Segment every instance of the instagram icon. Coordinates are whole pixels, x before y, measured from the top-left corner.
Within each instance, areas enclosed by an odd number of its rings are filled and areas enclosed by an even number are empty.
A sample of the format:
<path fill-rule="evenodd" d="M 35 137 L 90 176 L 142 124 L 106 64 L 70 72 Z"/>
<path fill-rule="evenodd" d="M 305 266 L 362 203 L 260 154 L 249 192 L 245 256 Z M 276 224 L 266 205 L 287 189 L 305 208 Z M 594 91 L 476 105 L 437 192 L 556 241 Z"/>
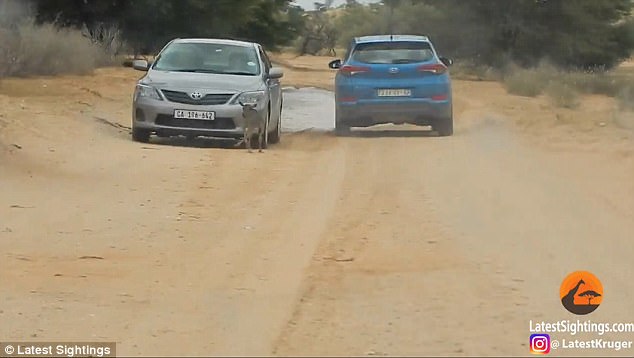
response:
<path fill-rule="evenodd" d="M 547 334 L 532 334 L 530 337 L 530 352 L 534 354 L 546 354 L 550 352 L 550 345 L 551 347 L 550 336 Z"/>

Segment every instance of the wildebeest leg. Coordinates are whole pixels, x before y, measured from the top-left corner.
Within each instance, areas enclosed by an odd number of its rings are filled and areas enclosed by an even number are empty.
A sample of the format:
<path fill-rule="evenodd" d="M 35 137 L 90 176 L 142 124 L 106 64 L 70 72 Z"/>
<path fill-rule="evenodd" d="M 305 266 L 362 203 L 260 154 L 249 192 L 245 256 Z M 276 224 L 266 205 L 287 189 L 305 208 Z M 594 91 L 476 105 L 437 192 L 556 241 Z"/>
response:
<path fill-rule="evenodd" d="M 246 127 L 243 132 L 243 136 L 235 145 L 235 147 L 239 147 L 240 146 L 244 143 L 246 143 L 247 131 Z"/>
<path fill-rule="evenodd" d="M 249 153 L 252 153 L 251 140 L 251 135 L 248 130 L 245 134 L 245 140 L 244 138 L 246 145 L 247 149 Z"/>

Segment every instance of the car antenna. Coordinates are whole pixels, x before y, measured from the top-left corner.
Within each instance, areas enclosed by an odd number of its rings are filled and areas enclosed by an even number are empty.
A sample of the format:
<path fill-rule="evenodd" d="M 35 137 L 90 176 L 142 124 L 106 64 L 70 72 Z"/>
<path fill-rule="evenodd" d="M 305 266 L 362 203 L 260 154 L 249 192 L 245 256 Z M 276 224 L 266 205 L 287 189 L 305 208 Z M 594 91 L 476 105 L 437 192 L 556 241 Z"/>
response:
<path fill-rule="evenodd" d="M 393 35 L 390 35 L 390 41 L 393 41 Z"/>

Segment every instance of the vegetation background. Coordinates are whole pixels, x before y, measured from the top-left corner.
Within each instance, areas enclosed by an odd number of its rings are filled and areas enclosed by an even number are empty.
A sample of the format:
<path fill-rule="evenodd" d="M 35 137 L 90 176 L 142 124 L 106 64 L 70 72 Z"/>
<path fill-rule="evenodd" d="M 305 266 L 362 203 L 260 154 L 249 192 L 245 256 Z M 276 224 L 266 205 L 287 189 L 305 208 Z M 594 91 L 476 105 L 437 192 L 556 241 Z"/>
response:
<path fill-rule="evenodd" d="M 456 60 L 452 73 L 458 76 L 503 80 L 509 92 L 530 97 L 545 93 L 557 96 L 555 100 L 563 106 L 575 107 L 578 92 L 598 93 L 621 97 L 624 104 L 634 102 L 631 79 L 612 75 L 610 70 L 631 56 L 634 45 L 634 0 L 391 0 L 360 2 L 355 0 L 314 2 L 312 8 L 307 9 L 287 0 L 0 0 L 0 77 L 72 73 L 86 74 L 96 67 L 120 63 L 122 56 L 155 54 L 169 40 L 176 37 L 220 37 L 258 41 L 271 51 L 295 52 L 299 55 L 320 55 L 341 56 L 353 37 L 366 34 L 424 34 L 431 37 L 440 53 Z"/>
<path fill-rule="evenodd" d="M 313 53 L 337 47 L 346 47 L 352 37 L 365 34 L 406 33 L 425 34 L 433 38 L 440 51 L 454 57 L 494 66 L 506 64 L 509 60 L 522 66 L 533 66 L 545 58 L 559 66 L 574 67 L 612 67 L 629 56 L 634 46 L 634 22 L 631 12 L 634 4 L 633 0 L 470 0 L 386 0 L 368 4 L 350 0 L 335 8 L 332 0 L 314 3 L 314 9 L 305 9 L 288 0 L 42 0 L 26 1 L 0 0 L 1 26 L 4 32 L 15 30 L 20 23 L 30 19 L 40 25 L 53 23 L 55 27 L 81 29 L 95 40 L 111 45 L 113 39 L 122 43 L 112 50 L 121 51 L 126 43 L 126 52 L 156 52 L 170 38 L 188 36 L 241 38 L 259 42 L 272 49 L 311 40 L 310 47 L 301 50 Z"/>

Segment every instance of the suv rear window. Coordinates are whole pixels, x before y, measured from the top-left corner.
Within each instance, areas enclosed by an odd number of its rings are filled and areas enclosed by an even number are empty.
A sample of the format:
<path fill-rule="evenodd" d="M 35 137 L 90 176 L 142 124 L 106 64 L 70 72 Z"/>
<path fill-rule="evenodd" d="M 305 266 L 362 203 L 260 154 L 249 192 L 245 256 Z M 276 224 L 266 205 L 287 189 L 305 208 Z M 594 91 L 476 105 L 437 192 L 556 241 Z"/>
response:
<path fill-rule="evenodd" d="M 428 61 L 434 58 L 434 54 L 428 42 L 400 42 L 384 42 L 360 44 L 353 51 L 352 59 L 357 62 L 372 64 L 396 64 L 424 62 Z"/>

